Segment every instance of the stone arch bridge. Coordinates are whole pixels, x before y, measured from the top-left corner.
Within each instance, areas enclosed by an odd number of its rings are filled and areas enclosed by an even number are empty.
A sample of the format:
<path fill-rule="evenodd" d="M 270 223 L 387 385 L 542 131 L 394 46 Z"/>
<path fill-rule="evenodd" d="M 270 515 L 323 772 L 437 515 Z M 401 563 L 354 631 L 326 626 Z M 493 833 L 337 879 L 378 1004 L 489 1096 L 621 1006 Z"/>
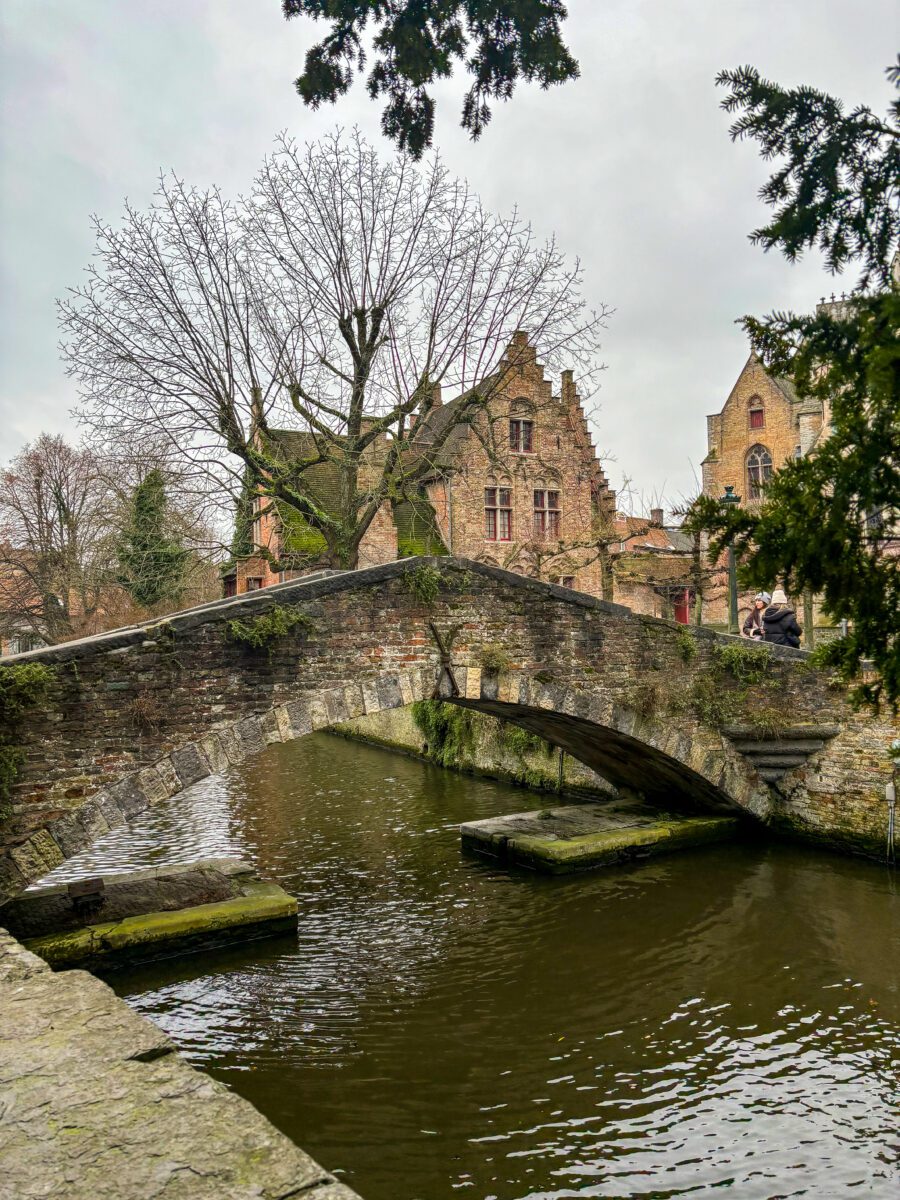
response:
<path fill-rule="evenodd" d="M 37 661 L 54 668 L 47 700 L 16 732 L 25 756 L 14 788 L 12 814 L 0 826 L 0 900 L 7 898 L 135 814 L 277 741 L 288 740 L 350 718 L 436 696 L 508 719 L 562 747 L 617 786 L 635 789 L 662 808 L 742 812 L 748 819 L 845 849 L 877 854 L 884 848 L 886 749 L 896 730 L 888 720 L 854 712 L 801 652 L 768 646 L 762 678 L 748 685 L 738 640 L 634 614 L 626 608 L 478 563 L 444 558 L 405 560 L 354 572 L 315 575 L 136 626 L 5 659 L 5 663 Z M 235 621 L 260 634 L 274 612 L 283 631 L 256 648 L 236 636 Z"/>

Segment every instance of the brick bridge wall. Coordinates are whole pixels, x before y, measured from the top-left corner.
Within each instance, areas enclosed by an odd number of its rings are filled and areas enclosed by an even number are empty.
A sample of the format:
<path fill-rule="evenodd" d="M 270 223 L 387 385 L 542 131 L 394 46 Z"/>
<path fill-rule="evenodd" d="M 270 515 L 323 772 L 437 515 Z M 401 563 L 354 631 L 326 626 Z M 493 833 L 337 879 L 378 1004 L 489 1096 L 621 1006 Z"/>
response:
<path fill-rule="evenodd" d="M 636 788 L 665 807 L 736 809 L 805 837 L 874 854 L 883 843 L 886 748 L 897 730 L 886 720 L 852 712 L 826 679 L 808 668 L 801 652 L 772 648 L 778 703 L 800 730 L 831 724 L 831 739 L 811 742 L 775 786 L 767 781 L 766 760 L 742 754 L 740 741 L 704 724 L 690 712 L 652 711 L 646 696 L 661 687 L 685 687 L 712 663 L 715 644 L 732 640 L 693 630 L 697 654 L 685 663 L 683 635 L 673 623 L 637 615 L 615 605 L 463 559 L 406 560 L 351 573 L 297 581 L 175 615 L 161 622 L 120 630 L 5 660 L 45 662 L 56 668 L 47 703 L 21 733 L 26 756 L 15 790 L 13 815 L 0 828 L 0 898 L 6 898 L 138 811 L 267 746 L 351 718 L 440 693 L 543 734 L 618 785 Z M 228 639 L 227 621 L 262 616 L 276 605 L 298 606 L 310 621 L 257 652 Z M 500 647 L 510 659 L 500 672 L 483 669 L 484 655 Z M 420 599 L 426 578 L 438 583 L 433 598 Z"/>

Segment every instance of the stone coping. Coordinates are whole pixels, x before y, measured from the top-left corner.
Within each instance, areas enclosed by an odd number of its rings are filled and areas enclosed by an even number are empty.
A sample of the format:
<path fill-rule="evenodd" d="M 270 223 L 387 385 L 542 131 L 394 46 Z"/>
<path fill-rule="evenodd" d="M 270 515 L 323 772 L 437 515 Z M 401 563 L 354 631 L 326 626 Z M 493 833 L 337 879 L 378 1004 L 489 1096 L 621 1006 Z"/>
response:
<path fill-rule="evenodd" d="M 82 971 L 55 972 L 0 929 L 0 1076 L 4 1101 L 0 1106 L 0 1200 L 160 1200 L 282 1200 L 303 1195 L 304 1200 L 356 1200 L 360 1198 L 274 1128 L 251 1104 L 187 1064 L 169 1038 L 151 1022 L 131 1010 L 104 982 Z"/>
<path fill-rule="evenodd" d="M 471 573 L 493 580 L 499 584 L 554 597 L 570 604 L 669 628 L 689 630 L 694 636 L 727 643 L 747 641 L 735 635 L 720 634 L 703 627 L 680 625 L 673 621 L 635 614 L 625 606 L 473 560 L 448 556 L 407 558 L 372 567 L 332 574 L 319 573 L 189 609 L 152 621 L 5 657 L 2 664 L 27 661 L 63 662 L 137 645 L 165 631 L 188 632 L 206 624 L 223 622 L 251 611 L 262 613 L 282 602 L 297 603 L 314 600 L 345 591 L 366 588 L 410 573 L 427 564 L 433 567 Z M 768 644 L 768 650 L 780 658 L 807 658 L 809 651 Z"/>

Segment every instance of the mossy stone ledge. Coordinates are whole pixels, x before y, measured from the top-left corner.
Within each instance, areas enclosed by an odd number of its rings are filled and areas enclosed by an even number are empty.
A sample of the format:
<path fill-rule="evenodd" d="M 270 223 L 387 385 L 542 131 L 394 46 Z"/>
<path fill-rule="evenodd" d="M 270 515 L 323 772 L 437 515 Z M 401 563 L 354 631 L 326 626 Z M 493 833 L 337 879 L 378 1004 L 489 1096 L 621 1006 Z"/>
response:
<path fill-rule="evenodd" d="M 742 824 L 739 818 L 712 816 L 687 817 L 641 811 L 642 806 L 621 807 L 602 804 L 583 804 L 562 806 L 468 823 L 461 826 L 461 838 L 464 849 L 548 874 L 565 874 L 585 871 L 731 839 L 737 836 Z"/>

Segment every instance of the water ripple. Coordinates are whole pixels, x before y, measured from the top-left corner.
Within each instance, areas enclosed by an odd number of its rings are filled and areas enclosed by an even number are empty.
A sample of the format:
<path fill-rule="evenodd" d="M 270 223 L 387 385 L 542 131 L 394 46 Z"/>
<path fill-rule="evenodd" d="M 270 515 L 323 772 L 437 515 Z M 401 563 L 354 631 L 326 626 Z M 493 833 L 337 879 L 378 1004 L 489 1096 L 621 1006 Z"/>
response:
<path fill-rule="evenodd" d="M 489 1200 L 703 1196 L 730 1190 L 740 1200 L 898 1194 L 897 1064 L 900 1059 L 899 905 L 889 877 L 876 867 L 775 847 L 720 847 L 572 880 L 516 874 L 459 855 L 458 822 L 542 803 L 518 791 L 318 735 L 267 754 L 146 814 L 55 874 L 60 876 L 220 854 L 243 856 L 299 896 L 299 935 L 150 965 L 110 976 L 117 991 L 169 1031 L 189 1056 L 253 1101 L 277 1124 L 371 1200 L 435 1200 L 458 1194 Z"/>

